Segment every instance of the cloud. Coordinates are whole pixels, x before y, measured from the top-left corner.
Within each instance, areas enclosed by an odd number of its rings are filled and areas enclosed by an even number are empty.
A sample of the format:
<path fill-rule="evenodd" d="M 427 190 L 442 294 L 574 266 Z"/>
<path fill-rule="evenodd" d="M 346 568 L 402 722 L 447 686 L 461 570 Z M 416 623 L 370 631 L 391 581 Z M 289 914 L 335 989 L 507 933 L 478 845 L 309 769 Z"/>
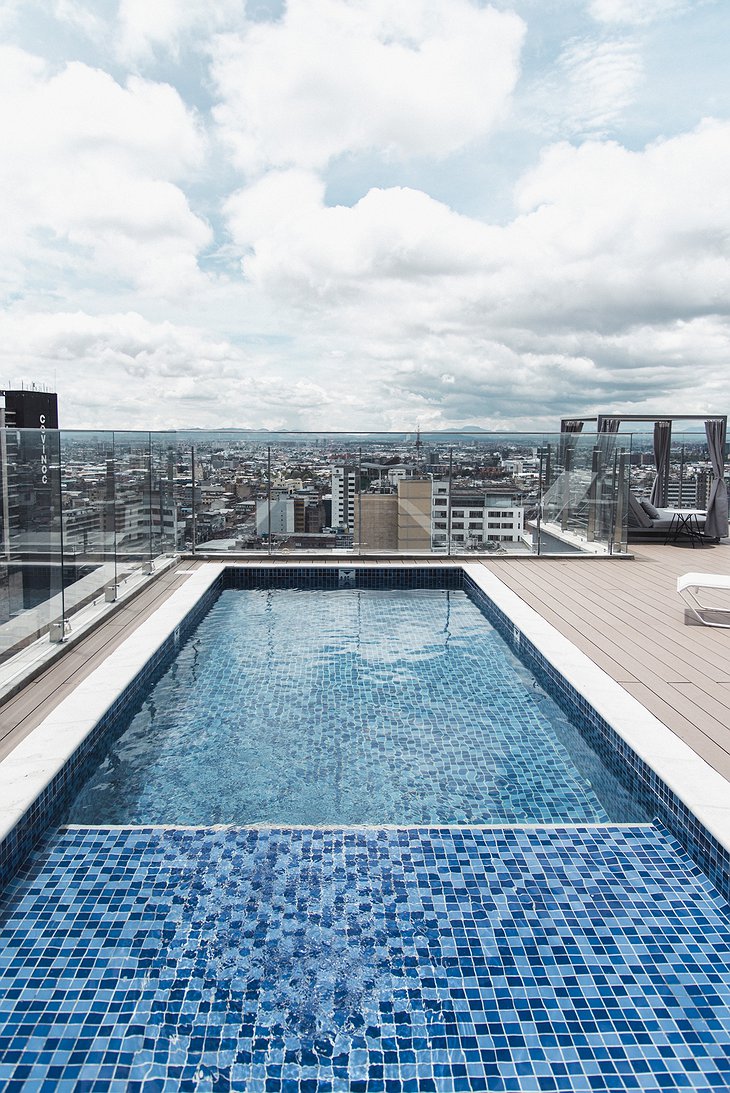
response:
<path fill-rule="evenodd" d="M 455 313 L 470 320 L 481 303 L 491 324 L 587 324 L 598 329 L 635 322 L 648 315 L 660 319 L 728 310 L 730 295 L 730 209 L 723 199 L 730 186 L 730 123 L 707 122 L 691 133 L 652 144 L 642 152 L 630 152 L 614 142 L 589 141 L 578 147 L 562 142 L 548 148 L 515 189 L 519 215 L 505 227 L 492 226 L 458 214 L 422 192 L 408 188 L 373 189 L 353 206 L 327 207 L 315 179 L 301 172 L 270 176 L 232 198 L 229 207 L 233 234 L 249 251 L 244 260 L 245 275 L 261 289 L 279 299 L 331 311 L 328 322 L 339 323 L 335 311 L 353 301 L 377 301 L 375 325 L 389 315 L 402 315 L 403 326 L 426 310 L 434 322 L 450 320 Z M 287 212 L 278 214 L 285 193 Z"/>
<path fill-rule="evenodd" d="M 684 12 L 691 7 L 692 0 L 592 0 L 588 8 L 593 18 L 599 22 L 609 24 L 622 24 L 640 26 Z"/>
<path fill-rule="evenodd" d="M 671 136 L 678 115 L 667 95 L 669 60 L 684 58 L 686 22 L 649 32 L 648 22 L 684 11 L 682 4 L 650 0 L 635 7 L 611 0 L 568 6 L 558 19 L 543 5 L 527 4 L 531 33 L 522 59 L 525 22 L 480 0 L 294 0 L 277 12 L 275 0 L 141 1 L 56 0 L 0 7 L 9 45 L 0 56 L 0 277 L 7 305 L 0 317 L 0 352 L 6 379 L 58 380 L 65 425 L 240 425 L 318 429 L 443 427 L 479 423 L 486 427 L 555 427 L 562 414 L 593 409 L 721 410 L 730 397 L 730 243 L 730 122 L 710 121 Z M 633 137 L 659 128 L 652 110 L 661 96 L 664 136 L 631 151 L 621 127 L 630 123 Z M 696 41 L 718 33 L 720 6 L 707 4 L 708 20 L 692 25 Z"/>
<path fill-rule="evenodd" d="M 419 283 L 474 270 L 482 261 L 490 230 L 456 213 L 422 192 L 405 188 L 373 189 L 352 207 L 325 207 L 323 191 L 314 178 L 298 171 L 271 175 L 233 197 L 228 204 L 231 229 L 237 242 L 251 247 L 251 254 L 243 260 L 244 273 L 253 282 L 274 294 L 311 293 L 333 306 L 335 301 L 367 290 L 375 281 Z"/>
<path fill-rule="evenodd" d="M 662 395 L 691 392 L 698 365 L 718 399 L 730 396 L 724 364 L 730 350 L 730 210 L 723 199 L 730 186 L 730 123 L 708 121 L 692 131 L 632 153 L 615 142 L 590 140 L 577 147 L 562 141 L 548 148 L 515 189 L 518 215 L 505 226 L 491 225 L 459 214 L 420 191 L 404 187 L 371 190 L 352 206 L 328 207 L 316 176 L 300 171 L 274 173 L 234 195 L 228 206 L 232 233 L 243 252 L 243 270 L 250 286 L 288 315 L 298 314 L 299 346 L 311 360 L 322 360 L 335 349 L 347 359 L 354 375 L 374 378 L 380 392 L 376 402 L 396 427 L 408 413 L 425 423 L 481 420 L 496 428 L 500 416 L 488 408 L 501 407 L 502 420 L 537 402 L 557 419 L 565 408 L 661 402 Z M 636 354 L 645 352 L 654 363 L 649 367 Z"/>
<path fill-rule="evenodd" d="M 556 312 L 565 320 L 613 327 L 646 319 L 689 318 L 699 314 L 727 313 L 730 296 L 730 212 L 722 197 L 730 183 L 730 122 L 708 121 L 689 133 L 651 144 L 642 152 L 631 152 L 613 142 L 588 142 L 577 148 L 567 144 L 556 145 L 545 151 L 538 166 L 524 177 L 516 190 L 521 215 L 507 230 L 506 240 L 513 253 L 530 253 L 533 278 L 540 286 L 546 303 L 533 306 L 534 319 Z"/>
<path fill-rule="evenodd" d="M 0 372 L 11 380 L 20 373 L 58 386 L 61 427 L 170 429 L 189 425 L 194 412 L 195 424 L 208 427 L 289 428 L 304 424 L 311 414 L 345 414 L 354 401 L 345 379 L 338 391 L 312 377 L 293 376 L 259 345 L 254 352 L 195 327 L 150 321 L 135 312 L 92 316 L 83 312 L 21 314 L 17 311 L 0 314 Z"/>
<path fill-rule="evenodd" d="M 69 25 L 90 39 L 100 41 L 107 29 L 103 19 L 99 12 L 80 0 L 53 0 L 53 16 L 60 22 Z"/>
<path fill-rule="evenodd" d="M 524 25 L 515 15 L 477 6 L 467 0 L 404 0 L 396 5 L 377 0 L 290 0 L 283 18 L 277 22 L 249 23 L 241 34 L 219 36 L 212 48 L 212 70 L 221 103 L 213 113 L 240 169 L 250 175 L 270 167 L 321 170 L 336 156 L 372 151 L 399 159 L 445 156 L 488 132 L 503 112 L 516 82 Z"/>
<path fill-rule="evenodd" d="M 526 96 L 526 107 L 522 107 L 526 126 L 554 136 L 599 137 L 613 133 L 636 96 L 643 78 L 643 63 L 639 44 L 630 38 L 573 38 L 565 44 L 554 68 L 534 82 Z"/>
<path fill-rule="evenodd" d="M 118 14 L 119 33 L 116 48 L 118 56 L 125 60 L 148 59 L 156 52 L 167 53 L 177 57 L 183 42 L 189 43 L 194 36 L 203 41 L 213 32 L 234 25 L 243 19 L 246 6 L 245 0 L 153 0 L 120 0 Z"/>
<path fill-rule="evenodd" d="M 204 137 L 174 88 L 131 76 L 123 87 L 104 71 L 76 62 L 55 73 L 41 61 L 18 48 L 0 48 L 0 142 L 4 151 L 0 168 L 0 216 L 5 226 L 0 246 L 5 253 L 6 276 L 14 277 L 22 258 L 31 266 L 61 269 L 120 279 L 154 293 L 178 293 L 196 282 L 196 254 L 210 241 L 209 227 L 193 213 L 178 182 L 196 170 L 204 154 Z"/>

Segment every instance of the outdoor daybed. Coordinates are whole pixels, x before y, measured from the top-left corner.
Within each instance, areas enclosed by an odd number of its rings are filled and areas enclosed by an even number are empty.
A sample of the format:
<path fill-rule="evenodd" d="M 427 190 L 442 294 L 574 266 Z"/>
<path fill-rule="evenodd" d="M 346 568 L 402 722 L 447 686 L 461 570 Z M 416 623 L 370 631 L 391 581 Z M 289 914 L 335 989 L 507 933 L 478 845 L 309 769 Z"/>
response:
<path fill-rule="evenodd" d="M 633 493 L 629 493 L 628 508 L 628 529 L 630 538 L 635 539 L 641 537 L 666 539 L 672 533 L 679 537 L 684 532 L 704 534 L 706 513 L 704 510 L 661 508 L 654 507 L 648 500 L 639 500 Z M 687 518 L 691 518 L 691 525 L 686 527 Z"/>

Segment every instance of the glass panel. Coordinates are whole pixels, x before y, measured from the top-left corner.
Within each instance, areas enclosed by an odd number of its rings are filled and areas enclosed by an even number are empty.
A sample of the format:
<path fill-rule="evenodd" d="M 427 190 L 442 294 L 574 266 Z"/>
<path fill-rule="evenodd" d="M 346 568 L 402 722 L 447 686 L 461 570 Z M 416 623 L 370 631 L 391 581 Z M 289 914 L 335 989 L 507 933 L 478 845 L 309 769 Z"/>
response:
<path fill-rule="evenodd" d="M 152 495 L 151 512 L 152 534 L 152 551 L 153 557 L 173 555 L 184 547 L 184 523 L 179 523 L 176 507 L 176 490 L 179 474 L 186 482 L 188 475 L 188 467 L 184 464 L 179 466 L 177 438 L 174 432 L 151 433 L 151 481 Z"/>
<path fill-rule="evenodd" d="M 192 433 L 179 432 L 178 437 L 178 460 L 180 469 L 175 488 L 175 496 L 180 540 L 188 546 L 208 554 L 232 551 L 269 551 L 268 519 L 269 515 L 269 445 L 259 434 L 237 433 Z M 274 505 L 272 496 L 271 526 L 275 529 L 288 515 Z"/>
<path fill-rule="evenodd" d="M 449 552 L 453 554 L 469 553 L 512 554 L 527 553 L 533 550 L 533 528 L 527 516 L 535 510 L 539 484 L 540 450 L 543 437 L 539 434 L 482 435 L 457 437 L 450 449 L 450 477 L 434 485 L 435 489 L 449 487 Z"/>
<path fill-rule="evenodd" d="M 178 469 L 173 490 L 179 541 L 203 553 L 262 552 L 447 553 L 604 552 L 623 541 L 616 537 L 616 492 L 619 482 L 614 435 L 598 443 L 595 437 L 571 435 L 569 444 L 558 434 L 353 434 L 261 433 L 228 431 L 224 433 L 178 433 Z"/>
<path fill-rule="evenodd" d="M 150 565 L 153 558 L 153 516 L 150 449 L 150 433 L 114 432 L 114 481 L 117 581 L 121 582 L 137 570 Z"/>
<path fill-rule="evenodd" d="M 63 564 L 66 616 L 68 617 L 115 585 L 114 512 L 114 451 L 112 434 L 104 432 L 61 431 L 60 438 L 63 538 Z"/>
<path fill-rule="evenodd" d="M 631 437 L 614 433 L 591 434 L 561 433 L 557 443 L 547 443 L 544 461 L 544 486 L 542 494 L 539 543 L 541 553 L 571 552 L 614 553 L 625 549 L 630 455 L 626 446 Z"/>
<path fill-rule="evenodd" d="M 5 660 L 31 641 L 46 633 L 55 622 L 63 628 L 63 574 L 61 540 L 61 497 L 59 436 L 57 431 L 42 428 L 21 430 L 0 428 L 0 541 L 2 545 L 2 558 L 0 562 L 0 660 Z"/>

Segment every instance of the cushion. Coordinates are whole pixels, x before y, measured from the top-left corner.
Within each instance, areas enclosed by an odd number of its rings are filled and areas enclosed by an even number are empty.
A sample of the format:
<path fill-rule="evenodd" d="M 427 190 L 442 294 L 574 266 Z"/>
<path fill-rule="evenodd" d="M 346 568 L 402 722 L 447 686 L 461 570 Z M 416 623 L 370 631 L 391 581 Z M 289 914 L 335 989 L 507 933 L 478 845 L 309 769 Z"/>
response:
<path fill-rule="evenodd" d="M 628 505 L 628 522 L 629 526 L 648 529 L 652 527 L 652 522 L 644 509 L 635 496 L 629 492 Z"/>
<path fill-rule="evenodd" d="M 640 503 L 645 512 L 652 520 L 660 518 L 661 515 L 658 509 L 648 500 L 642 499 Z"/>

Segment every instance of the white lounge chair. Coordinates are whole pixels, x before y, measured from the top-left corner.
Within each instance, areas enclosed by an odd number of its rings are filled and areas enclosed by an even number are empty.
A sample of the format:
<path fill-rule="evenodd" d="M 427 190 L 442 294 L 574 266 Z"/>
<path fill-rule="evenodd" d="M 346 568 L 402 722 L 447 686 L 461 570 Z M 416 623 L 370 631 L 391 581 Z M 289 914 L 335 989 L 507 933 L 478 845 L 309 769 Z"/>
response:
<path fill-rule="evenodd" d="M 699 597 L 700 590 L 722 590 L 730 592 L 730 575 L 691 572 L 677 578 L 677 591 L 693 615 L 704 625 L 723 628 L 730 628 L 730 607 L 711 607 L 702 603 Z M 719 616 L 719 620 L 710 618 L 710 615 Z"/>

